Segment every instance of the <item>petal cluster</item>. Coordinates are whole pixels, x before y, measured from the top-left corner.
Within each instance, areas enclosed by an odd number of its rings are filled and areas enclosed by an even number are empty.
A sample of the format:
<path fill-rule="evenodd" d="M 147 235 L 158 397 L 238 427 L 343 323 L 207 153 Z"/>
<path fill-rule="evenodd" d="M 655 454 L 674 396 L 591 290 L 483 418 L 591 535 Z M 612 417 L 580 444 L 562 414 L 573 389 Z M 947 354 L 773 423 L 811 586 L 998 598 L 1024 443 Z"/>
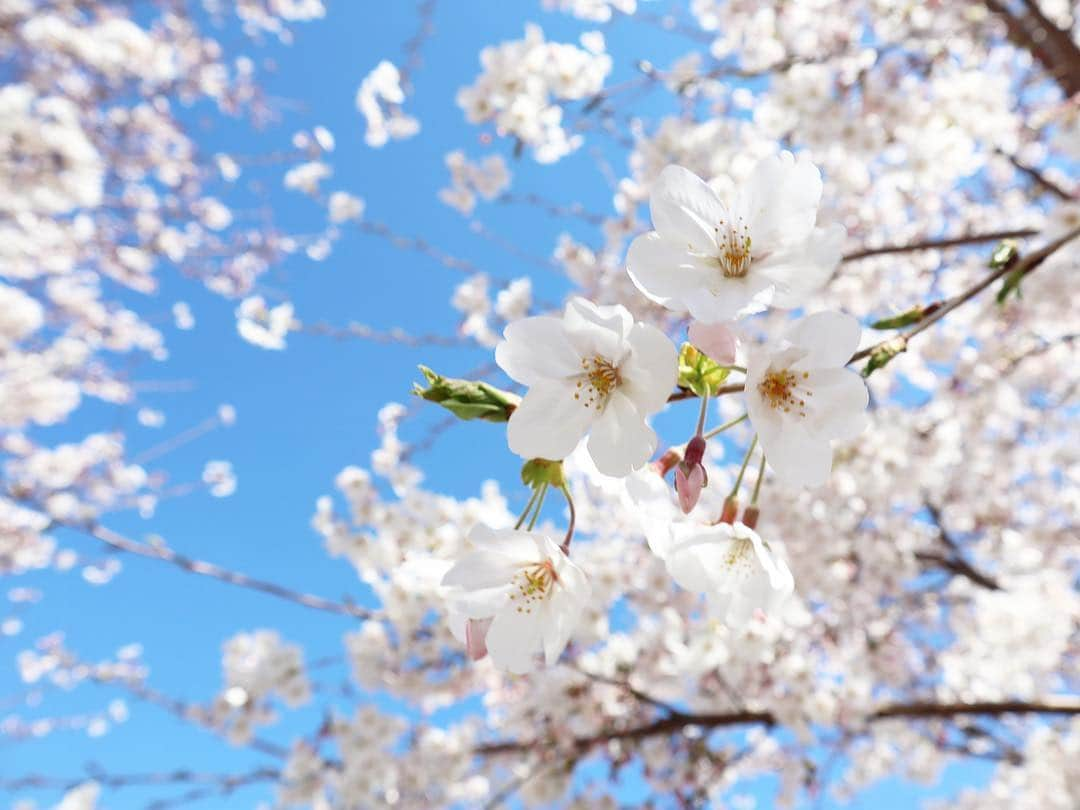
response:
<path fill-rule="evenodd" d="M 444 575 L 442 584 L 449 609 L 451 630 L 465 644 L 471 657 L 478 658 L 486 652 L 497 666 L 515 673 L 525 673 L 534 669 L 538 652 L 542 652 L 548 665 L 553 664 L 563 651 L 589 599 L 590 587 L 584 572 L 572 562 L 556 543 L 544 534 L 514 530 L 494 530 L 479 523 L 468 537 L 475 548 L 461 557 Z"/>
<path fill-rule="evenodd" d="M 509 421 L 507 434 L 510 450 L 524 458 L 562 459 L 569 455 L 588 432 L 588 449 L 600 473 L 622 477 L 646 462 L 657 447 L 657 436 L 645 420 L 664 406 L 677 378 L 677 354 L 673 343 L 654 326 L 634 322 L 630 312 L 621 306 L 598 306 L 582 298 L 572 298 L 561 317 L 545 316 L 526 318 L 510 324 L 496 350 L 496 362 L 513 379 L 529 389 Z"/>
<path fill-rule="evenodd" d="M 821 174 L 813 164 L 786 153 L 760 161 L 742 187 L 727 201 L 707 183 L 682 166 L 668 165 L 658 178 L 650 196 L 650 210 L 655 230 L 634 239 L 627 256 L 627 272 L 641 292 L 652 300 L 676 311 L 689 312 L 694 319 L 707 323 L 725 321 L 770 307 L 791 308 L 800 306 L 812 292 L 821 286 L 839 263 L 844 232 L 841 227 L 815 228 L 822 188 Z"/>
<path fill-rule="evenodd" d="M 861 329 L 856 318 L 836 312 L 820 312 L 800 320 L 774 345 L 749 350 L 745 390 L 748 414 L 770 465 L 780 479 L 797 486 L 819 486 L 827 481 L 832 465 L 832 441 L 855 438 L 865 427 L 869 395 L 863 378 L 845 366 L 859 345 Z"/>

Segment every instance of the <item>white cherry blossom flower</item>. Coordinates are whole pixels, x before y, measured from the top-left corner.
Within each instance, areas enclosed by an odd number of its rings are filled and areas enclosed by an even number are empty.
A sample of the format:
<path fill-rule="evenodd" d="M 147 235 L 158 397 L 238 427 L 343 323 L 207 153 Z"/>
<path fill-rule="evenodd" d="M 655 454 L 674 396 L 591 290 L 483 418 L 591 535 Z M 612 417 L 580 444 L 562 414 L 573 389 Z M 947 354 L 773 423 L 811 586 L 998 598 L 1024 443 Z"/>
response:
<path fill-rule="evenodd" d="M 713 614 L 727 624 L 738 625 L 747 623 L 758 610 L 772 615 L 781 609 L 794 590 L 794 580 L 786 563 L 772 551 L 754 530 L 739 522 L 733 524 L 695 525 L 686 521 L 673 528 L 671 545 L 667 551 L 666 562 L 668 570 L 675 582 L 685 589 L 706 594 Z"/>
<path fill-rule="evenodd" d="M 823 185 L 818 168 L 808 161 L 785 153 L 759 161 L 744 185 L 727 200 L 690 170 L 671 164 L 658 176 L 650 196 L 650 210 L 655 231 L 636 237 L 629 249 L 626 269 L 639 290 L 650 299 L 675 311 L 687 311 L 697 320 L 707 323 L 725 321 L 770 307 L 791 308 L 801 306 L 807 296 L 827 280 L 841 258 L 843 227 L 814 228 Z"/>
<path fill-rule="evenodd" d="M 511 378 L 530 388 L 511 416 L 507 433 L 510 450 L 525 458 L 565 459 L 586 433 L 591 433 L 587 447 L 600 473 L 619 477 L 644 464 L 656 449 L 657 437 L 645 418 L 663 408 L 677 378 L 677 354 L 673 343 L 654 326 L 634 322 L 630 312 L 621 306 L 598 306 L 578 297 L 568 302 L 562 318 L 551 316 L 524 318 L 505 327 L 505 340 L 496 347 L 496 361 Z"/>
<path fill-rule="evenodd" d="M 651 470 L 642 470 L 626 479 L 627 492 L 635 505 L 639 523 L 651 550 L 663 560 L 672 579 L 686 590 L 705 594 L 714 616 L 728 624 L 745 624 L 758 609 L 770 615 L 781 609 L 793 591 L 794 580 L 786 564 L 754 530 L 741 523 L 702 524 L 700 516 L 688 517 L 680 513 L 663 478 Z"/>
<path fill-rule="evenodd" d="M 552 665 L 563 651 L 589 598 L 590 587 L 584 572 L 574 564 L 556 543 L 543 534 L 516 530 L 495 530 L 479 523 L 468 536 L 476 550 L 466 552 L 441 579 L 449 609 L 451 630 L 466 643 L 471 657 L 481 657 L 485 649 L 497 666 L 515 673 L 532 671 L 537 653 L 543 652 L 547 664 Z"/>
<path fill-rule="evenodd" d="M 748 416 L 756 431 L 769 464 L 781 480 L 796 486 L 819 486 L 828 480 L 832 463 L 832 441 L 852 439 L 865 429 L 869 394 L 862 377 L 845 366 L 858 346 L 861 330 L 856 318 L 836 312 L 821 312 L 801 319 L 777 345 L 749 350 L 745 387 Z"/>

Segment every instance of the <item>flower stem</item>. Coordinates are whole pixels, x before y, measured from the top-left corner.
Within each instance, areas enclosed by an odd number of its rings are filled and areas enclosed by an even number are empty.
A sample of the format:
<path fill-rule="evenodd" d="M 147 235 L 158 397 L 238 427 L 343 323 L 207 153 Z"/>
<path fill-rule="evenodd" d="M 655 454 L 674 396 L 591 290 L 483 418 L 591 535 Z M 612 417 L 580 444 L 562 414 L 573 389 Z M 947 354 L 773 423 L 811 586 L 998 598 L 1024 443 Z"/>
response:
<path fill-rule="evenodd" d="M 701 399 L 700 408 L 696 431 L 696 435 L 702 435 L 707 416 L 709 397 L 707 389 Z"/>
<path fill-rule="evenodd" d="M 708 439 L 713 437 L 729 429 L 742 422 L 748 418 L 748 414 L 743 414 L 743 415 L 703 434 L 703 438 Z"/>
<path fill-rule="evenodd" d="M 729 371 L 735 371 L 741 373 L 745 375 L 747 371 L 745 367 L 738 365 L 719 365 L 719 368 L 728 370 Z"/>
<path fill-rule="evenodd" d="M 763 480 L 764 481 L 766 458 L 763 452 L 761 458 L 758 470 L 758 475 L 753 490 L 751 502 L 751 507 L 756 506 Z"/>
<path fill-rule="evenodd" d="M 575 527 L 576 519 L 576 512 L 574 503 L 568 487 L 564 482 L 560 488 L 567 502 L 569 510 L 569 522 L 564 541 L 561 547 L 564 553 L 568 554 Z"/>
<path fill-rule="evenodd" d="M 745 455 L 737 478 L 729 496 L 730 499 L 736 499 L 749 461 L 757 445 L 757 435 L 756 433 Z"/>
<path fill-rule="evenodd" d="M 539 494 L 539 489 L 534 489 L 530 498 L 524 509 L 519 516 L 519 517 L 514 526 L 515 530 L 520 529 L 533 506 Z"/>
<path fill-rule="evenodd" d="M 539 496 L 536 503 L 535 510 L 528 524 L 527 530 L 531 531 L 534 527 L 540 514 L 549 485 L 546 481 L 539 489 Z"/>

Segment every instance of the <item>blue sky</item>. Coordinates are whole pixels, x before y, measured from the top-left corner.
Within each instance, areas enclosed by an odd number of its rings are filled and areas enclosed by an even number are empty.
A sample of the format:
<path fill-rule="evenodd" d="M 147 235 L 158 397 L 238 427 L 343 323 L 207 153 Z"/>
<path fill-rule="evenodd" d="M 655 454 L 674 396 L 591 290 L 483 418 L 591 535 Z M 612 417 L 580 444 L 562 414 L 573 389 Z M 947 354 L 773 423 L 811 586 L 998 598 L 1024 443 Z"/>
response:
<path fill-rule="evenodd" d="M 451 375 L 464 373 L 489 359 L 483 350 L 407 348 L 297 334 L 284 352 L 268 352 L 244 343 L 235 333 L 234 305 L 165 270 L 160 291 L 151 298 L 124 297 L 164 329 L 171 353 L 167 363 L 139 362 L 132 374 L 139 381 L 195 381 L 191 390 L 143 394 L 139 404 L 164 410 L 169 422 L 160 430 L 141 428 L 130 411 L 87 402 L 69 424 L 40 434 L 56 442 L 123 425 L 134 455 L 204 420 L 226 401 L 237 408 L 239 420 L 152 463 L 175 484 L 197 480 L 207 459 L 230 459 L 240 480 L 237 494 L 222 500 L 199 494 L 164 502 L 149 522 L 131 514 L 116 514 L 106 522 L 135 538 L 155 531 L 182 552 L 319 595 L 364 597 L 350 566 L 328 558 L 309 523 L 317 496 L 331 492 L 334 475 L 347 464 L 368 465 L 377 410 L 388 401 L 406 401 L 419 361 Z M 539 2 L 457 1 L 440 3 L 407 109 L 423 123 L 421 136 L 374 151 L 363 144 L 363 122 L 352 101 L 361 78 L 381 59 L 401 60 L 401 46 L 415 31 L 414 3 L 338 0 L 325 20 L 298 26 L 295 46 L 269 46 L 258 52 L 277 63 L 265 86 L 282 103 L 282 121 L 260 132 L 192 110 L 189 117 L 204 150 L 253 154 L 287 148 L 292 132 L 321 123 L 335 133 L 334 176 L 325 190 L 345 189 L 366 199 L 368 216 L 403 234 L 419 236 L 503 279 L 531 274 L 539 298 L 557 300 L 565 289 L 557 274 L 530 266 L 468 231 L 465 218 L 437 201 L 435 192 L 447 182 L 444 154 L 458 147 L 474 158 L 496 149 L 511 158 L 506 144 L 485 145 L 454 103 L 454 94 L 477 75 L 480 47 L 521 36 L 526 20 L 540 22 L 551 40 L 573 41 L 591 25 L 539 9 Z M 354 623 L 190 575 L 153 561 L 124 558 L 124 571 L 106 587 L 91 587 L 74 572 L 34 574 L 8 584 L 41 587 L 46 599 L 26 614 L 23 634 L 0 640 L 0 719 L 11 710 L 28 719 L 38 714 L 3 700 L 21 690 L 13 668 L 15 654 L 41 635 L 63 629 L 70 647 L 94 661 L 133 641 L 143 644 L 153 686 L 180 698 L 203 702 L 220 688 L 220 643 L 237 632 L 267 626 L 305 644 L 309 661 L 341 652 L 341 637 Z M 457 320 L 447 301 L 464 276 L 416 253 L 401 252 L 378 238 L 350 231 L 322 264 L 297 255 L 264 279 L 259 291 L 269 298 L 289 297 L 302 320 L 344 325 L 351 319 L 382 329 L 398 326 L 415 333 L 453 333 Z M 90 762 L 114 772 L 138 773 L 179 767 L 216 772 L 252 768 L 266 760 L 243 749 L 233 749 L 151 707 L 131 703 L 132 718 L 99 740 L 78 732 L 59 732 L 35 742 L 0 741 L 0 780 L 32 772 L 78 777 Z M 430 488 L 460 496 L 474 494 L 485 478 L 498 478 L 521 504 L 525 500 L 513 485 L 520 463 L 506 451 L 501 432 L 483 424 L 459 425 L 420 459 Z M 515 189 L 607 213 L 611 192 L 588 147 L 553 167 L 538 167 L 528 157 L 512 162 Z M 489 205 L 479 212 L 491 228 L 531 255 L 548 256 L 562 230 L 596 241 L 596 235 L 576 221 L 558 221 L 529 208 Z M 665 64 L 690 48 L 691 42 L 625 19 L 604 30 L 616 64 L 609 83 L 631 77 L 637 58 Z M 277 167 L 243 176 L 264 180 L 276 220 L 286 228 L 312 232 L 321 226 L 322 214 L 307 198 L 282 189 Z M 50 693 L 44 705 L 48 713 L 79 713 L 102 707 L 118 693 L 98 687 L 83 687 L 73 694 Z M 909 807 L 916 793 L 889 783 L 858 807 Z M 282 741 L 318 726 L 318 715 L 301 711 L 266 736 Z M 138 808 L 163 791 L 106 792 L 107 808 Z M 176 331 L 167 313 L 177 299 L 189 302 L 199 323 L 193 332 Z M 204 808 L 249 807 L 270 792 L 258 789 L 199 803 Z M 601 135 L 589 142 L 622 170 L 626 153 Z M 94 559 L 102 549 L 85 537 L 64 535 L 65 544 Z M 427 413 L 406 428 L 405 438 L 416 437 L 442 414 Z M 982 767 L 954 772 L 950 783 L 983 777 Z M 661 102 L 647 99 L 639 109 L 662 112 Z M 622 794 L 631 801 L 637 787 L 630 777 Z"/>

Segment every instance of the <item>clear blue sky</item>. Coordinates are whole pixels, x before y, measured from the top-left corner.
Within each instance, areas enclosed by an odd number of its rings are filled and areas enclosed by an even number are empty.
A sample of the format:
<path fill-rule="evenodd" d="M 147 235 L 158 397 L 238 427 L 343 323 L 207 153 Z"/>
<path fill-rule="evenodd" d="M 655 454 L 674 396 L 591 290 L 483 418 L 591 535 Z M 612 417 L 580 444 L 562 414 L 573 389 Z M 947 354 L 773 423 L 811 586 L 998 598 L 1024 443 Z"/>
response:
<path fill-rule="evenodd" d="M 231 303 L 166 270 L 160 292 L 151 299 L 126 298 L 162 325 L 172 354 L 166 363 L 141 362 L 132 373 L 139 380 L 193 380 L 191 391 L 145 394 L 139 404 L 162 409 L 169 419 L 163 430 L 141 428 L 130 411 L 87 403 L 68 426 L 40 434 L 57 442 L 123 424 L 134 454 L 205 419 L 224 401 L 237 407 L 239 423 L 183 447 L 152 464 L 176 483 L 197 480 L 207 459 L 230 459 L 240 480 L 237 494 L 221 501 L 201 494 L 162 503 L 152 520 L 116 514 L 106 522 L 136 538 L 154 531 L 187 554 L 326 596 L 365 598 L 349 565 L 328 559 L 309 523 L 317 496 L 331 492 L 334 475 L 347 464 L 366 465 L 377 440 L 373 431 L 377 409 L 390 400 L 406 402 L 418 361 L 450 374 L 462 373 L 490 359 L 483 350 L 415 349 L 292 334 L 286 352 L 265 352 L 238 339 Z M 271 95 L 284 100 L 282 122 L 253 136 L 242 124 L 216 122 L 199 136 L 207 152 L 259 153 L 285 148 L 293 131 L 320 123 L 335 133 L 334 176 L 324 189 L 344 189 L 366 198 L 368 216 L 476 263 L 500 279 L 532 274 L 539 298 L 557 300 L 565 288 L 558 276 L 523 263 L 468 231 L 463 217 L 436 201 L 436 191 L 448 181 L 442 157 L 455 147 L 474 157 L 490 152 L 453 102 L 456 90 L 476 77 L 481 46 L 520 37 L 526 20 L 540 22 L 551 39 L 573 41 L 591 25 L 539 9 L 539 1 L 447 0 L 440 4 L 407 110 L 423 122 L 421 136 L 374 151 L 363 144 L 363 122 L 352 101 L 360 79 L 381 59 L 401 60 L 401 45 L 416 29 L 412 1 L 337 0 L 324 21 L 298 26 L 295 46 L 262 49 L 277 65 L 266 83 Z M 153 686 L 188 701 L 205 701 L 221 687 L 220 644 L 236 632 L 269 626 L 306 645 L 308 660 L 341 653 L 341 637 L 354 623 L 180 572 L 159 562 L 123 558 L 124 570 L 108 587 L 89 586 L 75 572 L 34 574 L 8 584 L 41 586 L 46 599 L 27 613 L 24 633 L 0 641 L 0 715 L 36 716 L 33 710 L 9 706 L 2 697 L 21 691 L 13 667 L 15 654 L 41 635 L 63 629 L 70 647 L 90 659 L 106 658 L 131 641 L 143 643 Z M 299 319 L 450 334 L 457 324 L 448 297 L 464 276 L 415 253 L 404 253 L 375 238 L 352 231 L 323 264 L 297 256 L 263 280 L 262 292 L 271 298 L 282 292 L 295 302 Z M 0 740 L 0 779 L 33 772 L 76 777 L 91 762 L 113 772 L 136 773 L 181 767 L 214 772 L 247 769 L 266 760 L 180 723 L 156 708 L 132 703 L 132 718 L 99 740 L 65 731 L 31 743 Z M 512 494 L 519 463 L 506 452 L 501 433 L 483 424 L 459 426 L 421 458 L 430 488 L 460 496 L 474 494 L 484 478 L 498 478 Z M 553 167 L 538 167 L 527 157 L 513 163 L 514 189 L 609 212 L 610 191 L 587 148 Z M 616 65 L 610 83 L 633 75 L 633 62 L 643 57 L 662 65 L 689 49 L 691 43 L 636 22 L 622 21 L 604 30 Z M 529 253 L 549 256 L 560 230 L 596 240 L 586 227 L 526 210 L 488 205 L 479 212 L 491 227 Z M 244 175 L 266 178 L 276 218 L 285 228 L 316 230 L 322 215 L 308 199 L 281 188 L 276 169 Z M 48 694 L 48 713 L 101 709 L 117 693 L 86 685 L 70 695 Z M 859 807 L 908 807 L 923 792 L 890 783 Z M 299 711 L 268 737 L 284 741 L 319 724 L 316 714 Z M 136 808 L 165 791 L 106 792 L 104 808 Z M 173 330 L 168 312 L 175 300 L 188 300 L 199 323 L 193 333 Z M 206 808 L 253 807 L 269 790 L 252 788 L 234 797 L 200 802 Z M 83 536 L 62 536 L 63 543 L 92 559 L 102 550 Z M 596 135 L 588 145 L 599 147 L 621 172 L 626 153 Z M 408 427 L 404 437 L 416 436 L 441 414 L 428 414 Z M 980 767 L 952 773 L 962 780 L 984 777 Z M 214 118 L 192 112 L 191 123 L 201 128 Z M 636 783 L 628 778 L 623 796 L 632 801 Z"/>

